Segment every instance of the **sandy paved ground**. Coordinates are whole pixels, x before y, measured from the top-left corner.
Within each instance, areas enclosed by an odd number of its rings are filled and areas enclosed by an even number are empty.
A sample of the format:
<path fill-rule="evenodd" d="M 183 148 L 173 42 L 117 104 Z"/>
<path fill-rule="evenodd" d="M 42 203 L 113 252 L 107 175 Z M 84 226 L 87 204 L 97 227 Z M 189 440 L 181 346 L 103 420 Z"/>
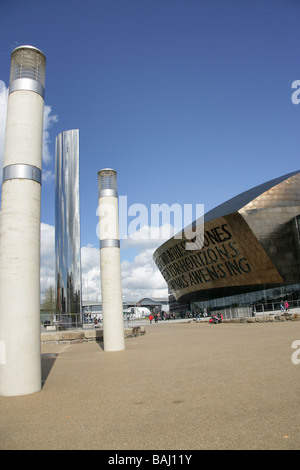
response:
<path fill-rule="evenodd" d="M 251 449 L 300 449 L 300 366 L 292 363 L 292 342 L 300 339 L 300 322 L 285 321 L 276 323 L 228 324 L 215 325 L 191 323 L 149 324 L 145 336 L 126 339 L 126 351 L 105 353 L 98 343 L 42 345 L 44 386 L 40 392 L 22 397 L 0 397 L 0 449 L 77 449 L 126 450 Z"/>

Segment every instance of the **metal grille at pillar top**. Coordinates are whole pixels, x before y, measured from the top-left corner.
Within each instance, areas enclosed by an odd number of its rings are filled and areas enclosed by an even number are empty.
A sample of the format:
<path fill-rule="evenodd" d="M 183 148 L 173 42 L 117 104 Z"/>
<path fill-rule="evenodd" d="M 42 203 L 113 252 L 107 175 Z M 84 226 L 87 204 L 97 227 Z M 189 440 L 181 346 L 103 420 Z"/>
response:
<path fill-rule="evenodd" d="M 17 79 L 23 78 L 27 78 L 32 79 L 38 81 L 44 88 L 45 84 L 45 67 L 46 59 L 43 53 L 39 49 L 29 46 L 20 46 L 12 51 L 11 62 L 10 79 L 10 83 Z"/>
<path fill-rule="evenodd" d="M 103 169 L 98 172 L 98 187 L 99 191 L 101 191 L 107 189 L 112 189 L 116 191 L 117 189 L 117 184 L 116 171 L 112 169 Z"/>
<path fill-rule="evenodd" d="M 114 169 L 106 168 L 101 170 L 98 173 L 98 197 L 108 196 L 117 197 L 117 173 Z"/>

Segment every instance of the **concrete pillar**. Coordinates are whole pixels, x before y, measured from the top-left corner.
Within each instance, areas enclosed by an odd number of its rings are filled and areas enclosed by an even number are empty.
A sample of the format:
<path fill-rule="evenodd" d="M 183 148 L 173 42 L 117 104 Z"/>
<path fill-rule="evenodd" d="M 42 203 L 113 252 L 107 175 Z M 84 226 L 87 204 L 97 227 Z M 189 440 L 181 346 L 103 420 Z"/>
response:
<path fill-rule="evenodd" d="M 25 395 L 41 390 L 40 318 L 40 224 L 42 151 L 45 71 L 46 58 L 41 51 L 31 46 L 20 46 L 12 51 L 3 166 L 3 177 L 1 201 L 0 246 L 0 394 L 6 396 Z"/>
<path fill-rule="evenodd" d="M 100 260 L 102 300 L 103 324 L 104 351 L 117 351 L 125 349 L 123 307 L 121 276 L 120 247 L 119 234 L 117 185 L 116 178 L 116 171 L 111 169 L 102 169 L 98 173 L 99 207 L 98 205 L 99 215 Z"/>

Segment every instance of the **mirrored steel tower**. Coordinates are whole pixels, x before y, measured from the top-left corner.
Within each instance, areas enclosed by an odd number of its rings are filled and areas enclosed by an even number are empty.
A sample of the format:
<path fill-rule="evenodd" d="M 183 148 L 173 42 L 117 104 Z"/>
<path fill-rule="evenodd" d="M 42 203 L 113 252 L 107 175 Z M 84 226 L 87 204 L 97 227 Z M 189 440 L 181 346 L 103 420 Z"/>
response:
<path fill-rule="evenodd" d="M 81 294 L 82 290 L 81 269 L 80 216 L 79 191 L 79 130 L 75 129 L 62 132 L 56 138 L 55 184 L 55 247 L 56 269 L 56 289 L 57 315 L 68 314 L 68 321 L 71 321 L 72 314 L 77 314 L 81 313 Z M 62 317 L 63 321 L 67 320 L 67 317 Z"/>

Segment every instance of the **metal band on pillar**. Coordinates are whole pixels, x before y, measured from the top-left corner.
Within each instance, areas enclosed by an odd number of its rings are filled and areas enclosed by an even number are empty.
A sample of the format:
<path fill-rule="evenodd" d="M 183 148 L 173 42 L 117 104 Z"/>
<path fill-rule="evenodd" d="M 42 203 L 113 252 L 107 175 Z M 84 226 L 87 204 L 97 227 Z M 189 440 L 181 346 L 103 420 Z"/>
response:
<path fill-rule="evenodd" d="M 100 189 L 99 192 L 98 197 L 118 197 L 118 192 L 114 189 Z"/>
<path fill-rule="evenodd" d="M 110 247 L 115 247 L 120 248 L 120 241 L 117 239 L 102 239 L 104 240 L 100 240 L 100 250 L 101 248 Z"/>
<path fill-rule="evenodd" d="M 38 94 L 44 98 L 44 92 L 45 92 L 44 88 L 41 84 L 41 83 L 36 80 L 35 80 L 28 78 L 18 78 L 20 79 L 16 79 L 10 84 L 9 89 L 9 94 L 15 91 L 21 90 L 25 90 L 34 92 Z"/>
<path fill-rule="evenodd" d="M 41 184 L 41 170 L 34 166 L 26 164 L 13 164 L 7 166 L 3 168 L 3 182 L 13 179 L 28 179 L 36 182 Z"/>

